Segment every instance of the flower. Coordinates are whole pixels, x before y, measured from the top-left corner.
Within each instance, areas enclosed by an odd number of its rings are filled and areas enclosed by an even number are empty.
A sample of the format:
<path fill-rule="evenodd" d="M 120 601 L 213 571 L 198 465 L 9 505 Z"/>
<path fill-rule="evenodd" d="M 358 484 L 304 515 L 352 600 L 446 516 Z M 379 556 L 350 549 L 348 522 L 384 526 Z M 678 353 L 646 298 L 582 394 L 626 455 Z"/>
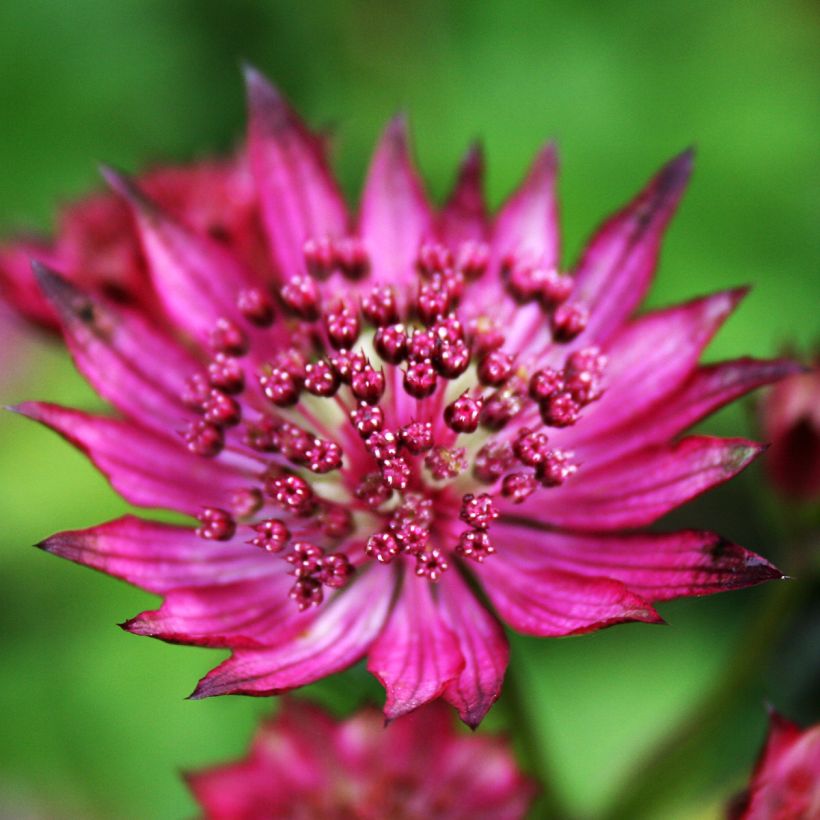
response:
<path fill-rule="evenodd" d="M 742 470 L 762 449 L 750 440 L 677 435 L 728 401 L 795 370 L 790 362 L 739 360 L 699 367 L 700 353 L 743 294 L 733 290 L 632 318 L 655 269 L 661 238 L 690 173 L 691 154 L 672 159 L 638 196 L 595 234 L 571 275 L 559 273 L 554 149 L 543 149 L 522 185 L 492 219 L 484 208 L 481 152 L 470 150 L 446 205 L 438 212 L 429 204 L 410 159 L 404 120 L 390 123 L 372 161 L 357 220 L 352 220 L 325 162 L 321 145 L 267 80 L 248 71 L 250 128 L 242 163 L 247 167 L 269 251 L 268 264 L 254 264 L 245 233 L 213 237 L 185 216 L 171 217 L 140 185 L 109 169 L 106 179 L 131 209 L 152 290 L 139 304 L 118 304 L 77 287 L 40 264 L 40 285 L 57 314 L 78 368 L 121 415 L 109 418 L 43 403 L 23 403 L 18 411 L 51 427 L 86 452 L 128 502 L 198 516 L 197 528 L 131 518 L 49 537 L 41 547 L 165 596 L 163 605 L 123 624 L 128 631 L 175 642 L 232 649 L 232 657 L 202 679 L 193 696 L 281 693 L 332 674 L 363 658 L 387 690 L 386 715 L 392 719 L 441 696 L 476 726 L 500 693 L 509 651 L 501 623 L 533 636 L 567 636 L 629 621 L 660 622 L 653 602 L 747 586 L 781 575 L 767 561 L 710 532 L 638 533 L 633 531 Z"/>
<path fill-rule="evenodd" d="M 212 820 L 245 820 L 262 817 L 352 817 L 368 820 L 379 818 L 489 818 L 507 820 L 523 817 L 536 789 L 522 774 L 505 742 L 487 735 L 466 735 L 455 732 L 447 709 L 436 702 L 385 728 L 382 717 L 376 709 L 364 709 L 341 723 L 309 703 L 286 700 L 276 717 L 263 723 L 256 733 L 249 755 L 243 760 L 188 775 L 187 780 L 206 817 Z"/>
<path fill-rule="evenodd" d="M 774 486 L 785 495 L 801 501 L 820 501 L 820 363 L 815 363 L 812 369 L 806 372 L 790 376 L 768 391 L 760 406 L 760 416 L 765 437 L 772 443 L 764 461 Z"/>
<path fill-rule="evenodd" d="M 749 788 L 733 801 L 729 814 L 733 820 L 808 820 L 820 816 L 820 724 L 804 730 L 772 711 L 767 741 L 753 771 Z"/>

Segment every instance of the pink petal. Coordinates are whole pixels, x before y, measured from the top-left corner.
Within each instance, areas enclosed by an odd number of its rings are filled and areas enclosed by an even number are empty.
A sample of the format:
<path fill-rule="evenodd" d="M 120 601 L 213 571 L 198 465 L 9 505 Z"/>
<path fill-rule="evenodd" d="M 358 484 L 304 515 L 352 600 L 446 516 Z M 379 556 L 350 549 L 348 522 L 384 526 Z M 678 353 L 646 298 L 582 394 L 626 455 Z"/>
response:
<path fill-rule="evenodd" d="M 53 429 L 85 453 L 109 479 L 116 490 L 131 503 L 141 506 L 170 508 L 197 515 L 204 506 L 224 506 L 232 490 L 242 489 L 248 482 L 240 473 L 213 459 L 207 459 L 188 453 L 181 444 L 133 424 L 114 419 L 96 416 L 46 403 L 26 402 L 13 409 Z"/>
<path fill-rule="evenodd" d="M 245 72 L 249 112 L 248 147 L 262 213 L 275 265 L 280 273 L 288 276 L 306 272 L 303 248 L 306 240 L 313 237 L 338 237 L 345 233 L 347 218 L 343 199 L 324 159 L 318 138 L 311 134 L 277 89 L 252 67 Z"/>
<path fill-rule="evenodd" d="M 273 648 L 261 650 L 236 650 L 231 658 L 212 671 L 201 681 L 191 698 L 197 699 L 222 694 L 274 695 L 314 681 L 339 671 L 353 663 L 365 654 L 384 625 L 394 590 L 394 575 L 374 567 L 355 579 L 349 586 L 321 608 L 308 627 L 292 637 L 287 635 L 281 644 Z"/>
<path fill-rule="evenodd" d="M 513 511 L 513 515 L 522 515 L 557 526 L 586 531 L 622 529 L 650 524 L 669 511 L 711 488 L 725 482 L 743 469 L 762 452 L 762 446 L 743 439 L 722 439 L 705 436 L 691 436 L 671 445 L 652 447 L 631 454 L 615 462 L 587 470 L 582 465 L 578 473 L 563 486 L 536 495 Z"/>
<path fill-rule="evenodd" d="M 479 241 L 485 239 L 489 230 L 489 221 L 484 194 L 484 156 L 480 145 L 476 144 L 469 149 L 462 163 L 453 189 L 440 215 L 439 233 L 447 244 L 457 248 L 460 243 L 467 241 Z"/>
<path fill-rule="evenodd" d="M 384 712 L 387 719 L 395 719 L 440 696 L 449 682 L 456 678 L 463 669 L 465 663 L 460 651 L 457 636 L 448 626 L 431 594 L 430 582 L 407 573 L 404 578 L 401 590 L 388 621 L 369 653 L 368 668 L 385 687 L 387 695 Z"/>
<path fill-rule="evenodd" d="M 609 338 L 631 314 L 644 297 L 657 263 L 663 233 L 679 202 L 691 172 L 693 155 L 690 150 L 669 161 L 631 203 L 601 226 L 588 244 L 576 269 L 576 287 L 572 298 L 588 306 L 590 310 L 590 319 L 583 337 L 601 342 Z"/>
<path fill-rule="evenodd" d="M 389 124 L 382 137 L 370 167 L 362 198 L 359 229 L 370 256 L 373 279 L 401 289 L 415 280 L 415 265 L 420 244 L 432 234 L 432 214 L 422 184 L 410 158 L 405 117 L 397 117 Z"/>
<path fill-rule="evenodd" d="M 165 430 L 190 415 L 183 405 L 182 398 L 188 376 L 201 369 L 196 361 L 177 344 L 146 320 L 141 313 L 124 309 L 116 310 L 91 297 L 57 274 L 36 263 L 35 270 L 42 289 L 59 318 L 65 338 L 77 367 L 99 394 L 110 401 L 122 412 L 150 426 Z"/>
<path fill-rule="evenodd" d="M 647 600 L 629 590 L 623 583 L 604 577 L 585 577 L 567 572 L 545 569 L 533 570 L 520 568 L 515 562 L 506 560 L 502 552 L 480 566 L 479 577 L 487 594 L 502 620 L 518 632 L 547 637 L 558 637 L 586 633 L 622 622 L 635 621 L 658 623 L 663 621 Z"/>
<path fill-rule="evenodd" d="M 197 536 L 193 529 L 140 519 L 130 515 L 89 529 L 62 532 L 52 536 L 38 545 L 46 551 L 125 580 L 148 591 L 161 594 L 178 587 L 206 585 L 217 582 L 225 584 L 269 574 L 277 564 L 271 556 L 250 545 L 205 540 Z"/>
<path fill-rule="evenodd" d="M 763 558 L 712 533 L 694 531 L 617 535 L 584 535 L 564 533 L 522 523 L 498 522 L 493 526 L 493 541 L 506 560 L 525 573 L 546 570 L 568 572 L 578 576 L 594 578 L 607 577 L 623 583 L 628 589 L 653 602 L 685 596 L 700 596 L 753 585 L 783 576 L 778 570 Z"/>
<path fill-rule="evenodd" d="M 447 572 L 440 582 L 441 596 L 441 611 L 449 627 L 456 636 L 465 664 L 460 674 L 445 687 L 443 697 L 458 710 L 463 721 L 475 729 L 500 694 L 509 656 L 509 646 L 501 625 L 477 599 L 459 574 L 455 572 Z"/>

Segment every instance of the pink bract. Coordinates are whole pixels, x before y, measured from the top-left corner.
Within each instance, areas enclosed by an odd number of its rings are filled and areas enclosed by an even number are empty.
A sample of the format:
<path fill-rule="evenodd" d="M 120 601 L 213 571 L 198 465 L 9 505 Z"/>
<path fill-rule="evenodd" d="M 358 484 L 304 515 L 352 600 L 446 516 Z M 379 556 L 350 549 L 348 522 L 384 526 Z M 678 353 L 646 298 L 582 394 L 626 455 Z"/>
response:
<path fill-rule="evenodd" d="M 119 414 L 109 418 L 43 403 L 24 403 L 18 411 L 51 427 L 86 452 L 128 502 L 198 516 L 200 526 L 176 526 L 127 517 L 97 527 L 53 536 L 42 547 L 165 596 L 162 606 L 126 622 L 126 630 L 172 642 L 230 648 L 233 656 L 201 680 L 194 695 L 282 693 L 343 669 L 362 658 L 387 691 L 385 714 L 392 719 L 441 696 L 475 727 L 499 695 L 509 656 L 502 622 L 522 633 L 547 637 L 573 635 L 628 621 L 661 622 L 654 602 L 739 588 L 781 576 L 762 558 L 710 532 L 641 533 L 634 531 L 742 470 L 762 449 L 750 440 L 678 435 L 734 398 L 796 370 L 790 362 L 743 359 L 700 367 L 699 355 L 743 295 L 734 290 L 634 317 L 655 269 L 662 236 L 689 178 L 692 156 L 687 152 L 667 163 L 634 200 L 597 230 L 574 269 L 560 272 L 554 149 L 543 149 L 517 192 L 491 217 L 483 200 L 481 152 L 470 150 L 443 209 L 430 205 L 410 158 L 404 120 L 389 124 L 373 158 L 357 218 L 350 215 L 324 159 L 322 144 L 259 73 L 247 72 L 251 128 L 238 166 L 248 187 L 235 197 L 196 183 L 171 206 L 148 185 L 107 170 L 107 179 L 128 210 L 121 243 L 138 250 L 146 271 L 139 299 L 118 303 L 40 265 L 38 278 L 81 372 Z M 262 225 L 268 252 L 260 259 L 254 225 Z"/>
<path fill-rule="evenodd" d="M 511 820 L 523 817 L 535 791 L 534 785 L 522 775 L 509 748 L 500 739 L 485 735 L 466 735 L 455 732 L 447 709 L 436 702 L 385 728 L 382 715 L 375 709 L 364 709 L 341 723 L 312 705 L 286 700 L 277 716 L 263 723 L 257 732 L 248 756 L 244 760 L 188 775 L 188 783 L 208 820 L 255 820 L 268 817 L 377 819 L 382 818 L 417 818 Z"/>

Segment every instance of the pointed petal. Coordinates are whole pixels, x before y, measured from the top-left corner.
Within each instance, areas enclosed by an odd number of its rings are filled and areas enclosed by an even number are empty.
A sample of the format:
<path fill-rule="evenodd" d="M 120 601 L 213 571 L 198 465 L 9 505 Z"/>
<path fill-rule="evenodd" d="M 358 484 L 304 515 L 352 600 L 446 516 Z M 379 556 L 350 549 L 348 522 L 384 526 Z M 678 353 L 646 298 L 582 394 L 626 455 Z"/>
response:
<path fill-rule="evenodd" d="M 576 287 L 572 298 L 588 306 L 591 316 L 583 337 L 601 342 L 609 338 L 632 313 L 644 297 L 655 269 L 665 228 L 676 210 L 692 169 L 693 153 L 690 149 L 668 162 L 631 203 L 601 226 L 588 244 L 576 269 Z"/>
<path fill-rule="evenodd" d="M 511 561 L 506 561 L 502 552 L 482 565 L 478 575 L 485 590 L 502 620 L 518 632 L 546 637 L 557 637 L 587 633 L 622 622 L 637 621 L 660 624 L 660 617 L 648 601 L 627 589 L 623 583 L 604 577 L 585 577 L 562 571 L 541 569 L 536 571 L 524 570 Z"/>
<path fill-rule="evenodd" d="M 51 332 L 58 331 L 58 323 L 51 308 L 31 274 L 31 259 L 47 261 L 51 264 L 58 262 L 56 251 L 44 242 L 35 239 L 31 239 L 0 246 L 0 298 L 14 310 L 28 320 Z"/>
<path fill-rule="evenodd" d="M 393 593 L 394 575 L 377 567 L 365 572 L 320 610 L 308 627 L 294 636 L 287 635 L 285 640 L 275 648 L 260 650 L 237 650 L 231 658 L 212 671 L 201 681 L 191 698 L 197 699 L 222 694 L 274 695 L 314 681 L 344 669 L 364 655 L 384 625 Z"/>
<path fill-rule="evenodd" d="M 493 539 L 500 553 L 524 573 L 546 570 L 567 572 L 584 577 L 611 578 L 624 584 L 628 589 L 653 602 L 681 597 L 699 596 L 750 586 L 784 576 L 763 558 L 710 532 L 694 531 L 617 535 L 596 534 L 586 535 L 564 533 L 526 524 L 500 521 L 493 525 Z"/>
<path fill-rule="evenodd" d="M 586 531 L 609 530 L 648 525 L 669 511 L 713 487 L 725 482 L 743 469 L 762 452 L 763 446 L 743 439 L 722 439 L 705 436 L 692 436 L 673 444 L 648 448 L 629 455 L 612 463 L 588 470 L 580 469 L 578 475 L 561 487 L 537 494 L 512 513 L 559 526 Z"/>
<path fill-rule="evenodd" d="M 220 583 L 226 584 L 269 574 L 276 565 L 270 556 L 249 545 L 203 540 L 190 528 L 143 520 L 130 515 L 92 528 L 55 534 L 38 545 L 46 551 L 121 579 L 148 591 L 161 594 L 175 588 Z"/>
<path fill-rule="evenodd" d="M 432 594 L 429 581 L 408 573 L 388 621 L 370 651 L 367 668 L 384 685 L 387 695 L 384 712 L 387 719 L 397 718 L 440 696 L 448 683 L 458 676 L 465 665 L 455 633 L 448 627 Z"/>
<path fill-rule="evenodd" d="M 369 252 L 373 279 L 395 286 L 399 291 L 414 281 L 416 261 L 420 244 L 432 234 L 432 214 L 421 182 L 410 157 L 406 121 L 404 117 L 397 117 L 386 128 L 372 161 L 363 193 L 359 223 L 360 234 Z"/>
<path fill-rule="evenodd" d="M 26 402 L 13 409 L 18 412 L 51 428 L 84 452 L 125 499 L 138 506 L 170 508 L 196 515 L 205 506 L 224 506 L 232 491 L 245 487 L 249 480 L 217 460 L 202 458 L 188 453 L 181 444 L 133 424 L 114 419 L 96 416 L 46 403 Z"/>
<path fill-rule="evenodd" d="M 311 237 L 340 236 L 345 232 L 347 219 L 344 201 L 324 160 L 320 140 L 309 132 L 304 124 L 280 93 L 256 69 L 248 68 L 245 73 L 249 113 L 248 149 L 262 214 L 274 262 L 280 273 L 287 276 L 306 272 L 303 249 L 306 240 Z"/>
<path fill-rule="evenodd" d="M 114 404 L 121 412 L 150 426 L 166 430 L 190 415 L 183 405 L 182 398 L 187 377 L 200 369 L 196 361 L 177 344 L 134 311 L 113 309 L 87 294 L 44 266 L 34 262 L 34 270 L 44 294 L 59 317 L 65 338 L 77 367 L 99 394 Z"/>
<path fill-rule="evenodd" d="M 456 636 L 465 664 L 461 673 L 444 688 L 443 697 L 458 710 L 463 721 L 473 728 L 477 727 L 489 709 L 499 696 L 509 658 L 509 646 L 501 626 L 497 620 L 477 599 L 474 593 L 457 572 L 447 572 L 440 582 L 441 598 L 441 611 L 448 625 Z"/>
<path fill-rule="evenodd" d="M 452 247 L 469 240 L 480 241 L 486 237 L 489 229 L 489 221 L 484 194 L 484 155 L 480 144 L 474 144 L 469 150 L 462 163 L 453 189 L 440 215 L 439 232 L 444 241 Z"/>

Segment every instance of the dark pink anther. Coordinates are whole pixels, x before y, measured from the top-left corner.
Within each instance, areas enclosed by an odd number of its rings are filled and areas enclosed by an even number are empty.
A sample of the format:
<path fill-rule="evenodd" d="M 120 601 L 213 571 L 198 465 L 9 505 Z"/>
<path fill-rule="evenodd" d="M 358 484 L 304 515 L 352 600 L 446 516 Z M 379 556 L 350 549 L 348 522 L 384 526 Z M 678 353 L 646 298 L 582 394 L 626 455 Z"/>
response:
<path fill-rule="evenodd" d="M 407 351 L 408 358 L 412 361 L 418 361 L 432 358 L 436 352 L 437 346 L 437 340 L 433 333 L 429 330 L 425 331 L 416 330 L 410 338 L 408 342 Z"/>
<path fill-rule="evenodd" d="M 259 522 L 253 526 L 253 530 L 258 534 L 248 542 L 248 543 L 272 553 L 279 553 L 287 544 L 292 535 L 284 522 L 278 519 L 266 519 Z"/>
<path fill-rule="evenodd" d="M 201 412 L 203 403 L 207 400 L 211 387 L 208 379 L 204 373 L 195 373 L 186 380 L 185 386 L 182 396 L 183 403 L 189 408 L 197 412 Z"/>
<path fill-rule="evenodd" d="M 331 345 L 338 350 L 345 350 L 351 348 L 358 338 L 360 331 L 360 321 L 357 311 L 343 302 L 338 302 L 332 309 L 324 314 L 324 325 Z"/>
<path fill-rule="evenodd" d="M 572 278 L 568 276 L 559 274 L 556 270 L 551 269 L 546 272 L 542 282 L 540 295 L 543 301 L 549 306 L 555 306 L 561 304 L 568 298 L 572 291 L 574 286 L 574 282 Z"/>
<path fill-rule="evenodd" d="M 568 342 L 577 337 L 585 328 L 589 319 L 589 312 L 583 305 L 566 302 L 555 309 L 551 321 L 554 339 L 559 342 Z"/>
<path fill-rule="evenodd" d="M 416 398 L 424 398 L 433 394 L 437 386 L 437 378 L 436 371 L 429 359 L 425 359 L 409 363 L 404 373 L 403 383 L 405 391 L 410 395 Z"/>
<path fill-rule="evenodd" d="M 284 474 L 274 478 L 266 488 L 275 501 L 284 509 L 301 516 L 310 514 L 313 510 L 315 505 L 315 500 L 313 492 L 307 481 L 299 476 L 292 474 Z"/>
<path fill-rule="evenodd" d="M 599 347 L 590 347 L 575 352 L 570 355 L 564 368 L 565 388 L 579 405 L 585 405 L 599 398 L 602 393 L 601 378 L 606 367 L 607 359 L 600 351 Z"/>
<path fill-rule="evenodd" d="M 281 368 L 288 372 L 297 382 L 301 386 L 304 380 L 307 362 L 305 355 L 295 347 L 291 347 L 280 351 L 275 354 L 271 360 L 271 366 Z"/>
<path fill-rule="evenodd" d="M 523 409 L 526 396 L 526 384 L 516 376 L 510 378 L 506 385 L 492 394 L 485 400 L 481 413 L 481 423 L 485 428 L 495 431 L 500 430 Z"/>
<path fill-rule="evenodd" d="M 463 341 L 458 340 L 450 343 L 439 341 L 434 360 L 437 371 L 445 378 L 454 379 L 463 374 L 469 366 L 471 358 L 470 349 Z"/>
<path fill-rule="evenodd" d="M 208 376 L 211 385 L 227 394 L 236 394 L 241 393 L 244 387 L 244 372 L 241 365 L 235 357 L 229 357 L 219 352 L 209 364 L 208 369 Z"/>
<path fill-rule="evenodd" d="M 434 583 L 438 581 L 442 575 L 449 567 L 444 554 L 439 548 L 435 548 L 417 553 L 416 562 L 415 574 L 420 577 L 424 577 Z"/>
<path fill-rule="evenodd" d="M 568 392 L 562 391 L 551 395 L 539 405 L 542 421 L 548 426 L 563 428 L 575 424 L 580 415 L 580 406 Z"/>
<path fill-rule="evenodd" d="M 377 328 L 374 339 L 374 347 L 381 358 L 391 364 L 398 364 L 403 361 L 407 354 L 408 340 L 404 325 L 399 323 Z"/>
<path fill-rule="evenodd" d="M 472 433 L 478 428 L 482 403 L 481 398 L 472 397 L 465 392 L 446 407 L 444 411 L 444 418 L 446 423 L 455 433 Z"/>
<path fill-rule="evenodd" d="M 419 523 L 407 523 L 397 527 L 391 522 L 391 529 L 395 537 L 400 544 L 403 551 L 409 554 L 416 554 L 424 549 L 429 540 L 430 533 L 428 528 Z"/>
<path fill-rule="evenodd" d="M 464 293 L 466 285 L 466 280 L 464 275 L 460 270 L 449 268 L 438 275 L 444 288 L 448 294 L 451 308 L 456 306 L 460 301 Z"/>
<path fill-rule="evenodd" d="M 214 353 L 222 353 L 233 356 L 243 356 L 248 350 L 248 341 L 245 333 L 237 324 L 226 318 L 219 318 L 210 335 L 210 346 Z"/>
<path fill-rule="evenodd" d="M 480 357 L 500 348 L 504 344 L 505 338 L 503 333 L 494 320 L 486 316 L 481 316 L 470 321 L 468 325 L 468 334 L 471 339 L 473 352 Z"/>
<path fill-rule="evenodd" d="M 334 243 L 328 236 L 308 238 L 303 245 L 303 254 L 308 270 L 312 276 L 322 280 L 327 279 L 334 270 L 336 257 Z"/>
<path fill-rule="evenodd" d="M 363 402 L 350 411 L 349 417 L 354 427 L 362 438 L 366 439 L 383 428 L 384 420 L 384 415 L 382 410 L 377 406 L 371 406 Z"/>
<path fill-rule="evenodd" d="M 205 457 L 214 457 L 220 453 L 224 447 L 225 441 L 223 431 L 215 425 L 198 419 L 189 423 L 183 435 L 188 450 L 197 455 Z"/>
<path fill-rule="evenodd" d="M 461 271 L 468 281 L 472 281 L 482 276 L 486 270 L 489 260 L 489 246 L 485 243 L 471 240 L 462 243 L 457 252 L 455 265 L 457 270 Z"/>
<path fill-rule="evenodd" d="M 561 373 L 550 367 L 545 367 L 533 373 L 530 379 L 528 392 L 530 397 L 537 402 L 543 401 L 563 387 L 563 377 Z"/>
<path fill-rule="evenodd" d="M 456 549 L 457 553 L 478 563 L 482 563 L 487 557 L 496 551 L 492 544 L 488 534 L 484 531 L 472 529 L 461 533 Z"/>
<path fill-rule="evenodd" d="M 337 540 L 349 537 L 352 533 L 354 528 L 354 523 L 352 514 L 346 507 L 339 504 L 333 504 L 327 503 L 320 506 L 319 517 L 319 523 L 323 534 L 328 538 Z"/>
<path fill-rule="evenodd" d="M 201 538 L 208 540 L 226 541 L 232 538 L 236 530 L 236 525 L 230 513 L 222 509 L 211 507 L 205 507 L 197 517 L 201 524 L 196 530 L 196 534 Z"/>
<path fill-rule="evenodd" d="M 426 242 L 420 247 L 417 262 L 417 267 L 420 273 L 428 275 L 438 272 L 442 272 L 452 267 L 453 263 L 452 255 L 449 249 L 445 246 L 439 243 L 433 242 Z"/>
<path fill-rule="evenodd" d="M 491 484 L 500 479 L 513 463 L 514 458 L 511 446 L 508 442 L 488 441 L 476 454 L 473 465 L 473 476 L 479 481 L 486 484 Z"/>
<path fill-rule="evenodd" d="M 296 274 L 290 277 L 282 287 L 280 292 L 283 303 L 291 313 L 306 321 L 316 321 L 320 316 L 320 309 L 321 295 L 316 281 L 309 276 Z"/>
<path fill-rule="evenodd" d="M 308 577 L 298 578 L 289 592 L 289 597 L 297 604 L 299 611 L 303 611 L 321 604 L 323 600 L 323 592 L 321 583 L 316 577 L 310 576 Z"/>
<path fill-rule="evenodd" d="M 308 542 L 299 541 L 294 543 L 292 552 L 286 556 L 286 561 L 292 565 L 291 573 L 297 577 L 303 578 L 314 574 L 319 568 L 325 552 L 318 546 Z"/>
<path fill-rule="evenodd" d="M 399 431 L 399 438 L 402 445 L 413 455 L 419 455 L 431 449 L 433 445 L 433 428 L 430 422 L 413 421 L 402 427 Z"/>
<path fill-rule="evenodd" d="M 367 542 L 365 551 L 368 556 L 375 559 L 381 563 L 388 564 L 398 555 L 401 549 L 400 545 L 396 538 L 389 532 L 378 532 L 370 536 Z"/>
<path fill-rule="evenodd" d="M 374 472 L 366 475 L 364 477 L 354 490 L 354 496 L 373 509 L 377 508 L 387 501 L 392 496 L 392 490 L 385 483 L 380 472 Z"/>
<path fill-rule="evenodd" d="M 275 315 L 273 300 L 267 291 L 261 288 L 248 288 L 240 291 L 237 298 L 237 307 L 247 321 L 259 327 L 268 327 L 273 323 Z"/>
<path fill-rule="evenodd" d="M 287 407 L 295 405 L 299 401 L 300 385 L 298 380 L 283 368 L 275 367 L 268 373 L 259 375 L 259 383 L 265 396 L 275 405 L 281 407 Z"/>
<path fill-rule="evenodd" d="M 304 386 L 307 391 L 313 395 L 323 397 L 332 397 L 337 391 L 340 385 L 341 380 L 335 369 L 326 360 L 321 360 L 306 365 L 305 374 Z"/>
<path fill-rule="evenodd" d="M 345 276 L 351 279 L 356 280 L 363 278 L 368 274 L 370 267 L 369 259 L 365 247 L 358 237 L 345 237 L 335 241 L 335 250 L 336 264 Z"/>
<path fill-rule="evenodd" d="M 507 286 L 514 299 L 520 303 L 524 303 L 534 300 L 540 296 L 547 274 L 545 269 L 538 267 L 534 267 L 523 261 L 515 260 L 506 268 Z"/>
<path fill-rule="evenodd" d="M 331 588 L 342 588 L 355 571 L 347 555 L 340 552 L 326 555 L 322 558 L 321 563 L 316 576 L 321 583 Z"/>
<path fill-rule="evenodd" d="M 494 350 L 482 357 L 479 362 L 477 370 L 479 380 L 483 385 L 492 386 L 500 386 L 506 381 L 513 371 L 514 363 L 514 358 L 512 355 L 499 350 Z"/>
<path fill-rule="evenodd" d="M 205 421 L 221 427 L 228 427 L 237 425 L 241 419 L 241 407 L 235 399 L 216 389 L 212 389 L 202 408 Z"/>
<path fill-rule="evenodd" d="M 351 386 L 351 390 L 353 394 L 358 400 L 371 404 L 377 404 L 384 393 L 386 384 L 383 370 L 375 370 L 368 362 L 359 371 L 352 373 Z"/>
<path fill-rule="evenodd" d="M 257 488 L 240 488 L 232 492 L 230 496 L 230 509 L 237 518 L 244 519 L 254 514 L 260 510 L 263 505 L 264 501 L 261 491 Z"/>
<path fill-rule="evenodd" d="M 384 461 L 380 463 L 381 475 L 386 486 L 391 489 L 402 490 L 408 486 L 410 475 L 410 468 L 406 461 L 400 457 L 396 457 Z"/>
<path fill-rule="evenodd" d="M 282 422 L 277 426 L 276 435 L 277 450 L 290 460 L 300 465 L 307 463 L 307 452 L 314 443 L 314 437 L 304 429 L 295 424 L 288 422 Z"/>
<path fill-rule="evenodd" d="M 342 464 L 342 449 L 334 442 L 316 438 L 305 452 L 304 457 L 305 466 L 314 473 L 323 474 L 340 468 Z"/>
<path fill-rule="evenodd" d="M 398 322 L 399 318 L 397 306 L 393 290 L 390 286 L 382 285 L 375 285 L 362 299 L 362 313 L 369 322 L 376 326 L 384 326 Z"/>
<path fill-rule="evenodd" d="M 532 431 L 527 428 L 522 428 L 516 437 L 513 442 L 513 452 L 515 456 L 520 462 L 526 466 L 533 467 L 542 462 L 549 451 L 548 446 L 548 440 L 547 435 L 539 431 Z"/>
<path fill-rule="evenodd" d="M 556 487 L 562 484 L 577 471 L 577 467 L 572 461 L 573 453 L 560 450 L 552 450 L 536 468 L 536 477 L 544 487 Z"/>
<path fill-rule="evenodd" d="M 460 519 L 475 529 L 487 530 L 492 522 L 498 517 L 498 512 L 495 506 L 491 495 L 484 493 L 477 496 L 469 492 L 462 497 L 462 505 L 460 513 Z"/>
<path fill-rule="evenodd" d="M 514 503 L 521 503 L 527 499 L 538 487 L 538 482 L 533 475 L 521 472 L 506 475 L 502 483 L 501 493 L 504 497 L 509 499 Z"/>
<path fill-rule="evenodd" d="M 420 283 L 416 303 L 416 311 L 422 323 L 427 326 L 431 325 L 441 316 L 449 311 L 451 304 L 450 294 L 443 282 L 430 281 Z"/>
<path fill-rule="evenodd" d="M 329 362 L 343 383 L 350 384 L 354 374 L 365 367 L 367 360 L 363 353 L 344 349 L 330 355 Z"/>
<path fill-rule="evenodd" d="M 366 439 L 366 446 L 369 453 L 379 462 L 394 458 L 398 455 L 399 439 L 394 433 L 389 431 L 376 431 Z"/>
<path fill-rule="evenodd" d="M 425 466 L 430 472 L 434 479 L 439 480 L 452 479 L 457 477 L 467 468 L 466 450 L 462 448 L 447 448 L 440 446 L 435 446 L 425 457 L 424 462 Z"/>
<path fill-rule="evenodd" d="M 464 326 L 453 312 L 447 315 L 440 317 L 432 326 L 430 330 L 437 341 L 447 344 L 451 344 L 457 342 L 463 342 L 465 338 Z"/>
<path fill-rule="evenodd" d="M 391 514 L 390 525 L 391 529 L 396 530 L 413 523 L 428 529 L 433 523 L 433 501 L 423 493 L 413 492 L 404 493 L 401 504 Z"/>
<path fill-rule="evenodd" d="M 244 443 L 252 449 L 261 452 L 278 452 L 279 448 L 279 443 L 278 424 L 272 419 L 268 417 L 264 417 L 252 423 L 246 423 L 243 439 Z"/>

